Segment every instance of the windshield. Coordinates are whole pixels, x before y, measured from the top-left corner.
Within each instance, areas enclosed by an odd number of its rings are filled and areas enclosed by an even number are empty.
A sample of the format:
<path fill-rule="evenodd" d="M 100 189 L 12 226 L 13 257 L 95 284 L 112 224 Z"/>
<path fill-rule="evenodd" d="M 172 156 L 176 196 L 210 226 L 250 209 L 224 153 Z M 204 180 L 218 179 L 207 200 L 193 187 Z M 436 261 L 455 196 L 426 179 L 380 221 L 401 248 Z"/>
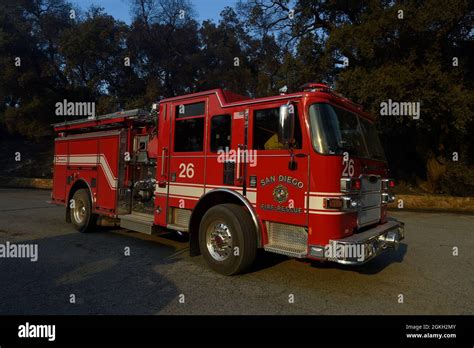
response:
<path fill-rule="evenodd" d="M 360 117 L 355 114 L 326 103 L 317 103 L 311 105 L 309 111 L 313 146 L 316 151 L 322 154 L 335 155 L 341 155 L 346 151 L 351 156 L 381 160 L 385 160 L 385 156 L 374 124 Z"/>

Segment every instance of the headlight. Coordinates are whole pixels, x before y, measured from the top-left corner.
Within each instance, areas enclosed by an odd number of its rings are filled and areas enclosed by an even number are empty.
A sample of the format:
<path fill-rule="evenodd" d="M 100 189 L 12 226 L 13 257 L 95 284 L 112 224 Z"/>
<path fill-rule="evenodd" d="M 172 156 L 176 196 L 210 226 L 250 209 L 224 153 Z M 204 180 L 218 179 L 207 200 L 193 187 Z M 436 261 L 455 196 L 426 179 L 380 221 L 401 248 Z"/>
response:
<path fill-rule="evenodd" d="M 347 211 L 355 210 L 360 206 L 360 202 L 358 199 L 348 196 L 341 196 L 343 197 L 333 198 L 325 198 L 324 201 L 324 206 L 326 209 L 330 209 L 349 210 Z"/>
<path fill-rule="evenodd" d="M 347 192 L 360 191 L 361 187 L 361 182 L 360 178 L 341 178 L 340 182 L 341 192 Z"/>
<path fill-rule="evenodd" d="M 395 201 L 395 195 L 393 193 L 389 192 L 390 193 L 382 193 L 382 204 L 386 204 L 391 203 Z"/>

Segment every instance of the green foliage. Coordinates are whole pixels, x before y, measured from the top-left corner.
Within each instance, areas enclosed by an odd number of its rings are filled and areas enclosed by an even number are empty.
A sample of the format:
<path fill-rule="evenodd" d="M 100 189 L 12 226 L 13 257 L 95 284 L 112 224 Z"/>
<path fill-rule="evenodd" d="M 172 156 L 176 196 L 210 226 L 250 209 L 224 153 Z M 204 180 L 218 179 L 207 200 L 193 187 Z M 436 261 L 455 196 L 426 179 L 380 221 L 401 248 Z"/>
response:
<path fill-rule="evenodd" d="M 468 166 L 461 164 L 456 163 L 449 165 L 447 171 L 443 175 L 440 180 L 440 187 L 442 192 L 457 196 L 474 196 L 474 166 Z"/>
<path fill-rule="evenodd" d="M 96 102 L 98 114 L 129 108 L 146 107 L 160 98 L 221 87 L 254 97 L 276 94 L 278 89 L 286 85 L 292 92 L 308 81 L 328 83 L 375 115 L 380 114 L 380 102 L 388 100 L 421 103 L 421 117 L 418 121 L 408 117 L 379 117 L 378 123 L 393 175 L 414 182 L 419 178 L 437 178 L 439 173 L 428 173 L 433 159 L 445 164 L 453 151 L 459 152 L 462 163 L 471 166 L 474 162 L 474 147 L 471 135 L 474 130 L 473 55 L 473 37 L 470 20 L 474 5 L 466 0 L 450 0 L 442 2 L 409 0 L 401 2 L 377 1 L 246 0 L 224 9 L 217 24 L 211 21 L 197 22 L 192 4 L 187 0 L 129 0 L 133 21 L 128 25 L 113 18 L 96 6 L 83 13 L 65 0 L 3 0 L 0 12 L 0 128 L 32 138 L 50 132 L 49 124 L 63 120 L 54 115 L 55 103 L 64 99 Z M 15 66 L 15 57 L 21 57 L 21 66 Z M 70 10 L 75 10 L 76 18 L 70 18 Z M 458 66 L 453 66 L 453 57 L 458 58 Z M 403 19 L 399 18 L 399 10 L 403 10 Z"/>
<path fill-rule="evenodd" d="M 440 167 L 427 165 L 432 159 L 445 163 L 451 152 L 459 152 L 465 164 L 474 163 L 474 148 L 471 134 L 474 128 L 474 97 L 472 71 L 473 63 L 473 36 L 470 22 L 474 5 L 466 0 L 451 0 L 442 2 L 408 0 L 403 2 L 383 1 L 321 1 L 300 0 L 293 2 L 282 0 L 249 0 L 240 6 L 242 16 L 253 26 L 256 33 L 277 31 L 285 47 L 290 47 L 279 72 L 287 76 L 290 86 L 294 89 L 298 83 L 309 81 L 325 81 L 333 85 L 341 93 L 359 103 L 374 115 L 380 115 L 380 103 L 389 99 L 400 102 L 420 102 L 421 117 L 418 121 L 406 116 L 394 117 L 379 117 L 378 122 L 393 175 L 414 182 L 420 177 L 435 181 L 439 176 Z M 293 20 L 288 16 L 289 10 L 294 10 Z M 455 56 L 459 66 L 452 66 Z M 433 189 L 437 187 L 436 183 L 429 183 Z M 420 163 L 426 167 L 420 171 Z"/>
<path fill-rule="evenodd" d="M 472 82 L 468 77 L 472 74 L 472 56 L 469 58 L 468 49 L 472 42 L 466 27 L 466 20 L 469 10 L 468 1 L 446 1 L 441 8 L 433 2 L 419 3 L 415 1 L 407 1 L 401 5 L 380 7 L 378 3 L 370 3 L 360 23 L 354 24 L 348 23 L 332 31 L 328 44 L 333 53 L 339 52 L 343 55 L 349 57 L 349 66 L 341 70 L 337 78 L 337 86 L 340 91 L 363 105 L 375 115 L 380 114 L 380 103 L 389 99 L 400 101 L 421 102 L 421 117 L 418 121 L 408 117 L 380 117 L 378 121 L 383 136 L 387 138 L 389 144 L 394 144 L 409 137 L 415 137 L 414 145 L 420 158 L 424 161 L 433 156 L 443 159 L 451 152 L 458 151 L 468 143 L 473 143 L 469 131 L 473 123 L 474 96 Z M 396 147 L 392 146 L 392 163 L 395 174 L 400 174 L 399 166 L 406 167 L 406 153 L 401 146 Z M 464 158 L 469 164 L 474 158 L 472 154 L 467 153 Z M 401 8 L 404 12 L 404 19 L 398 19 L 397 12 Z M 453 56 L 459 58 L 459 66 L 455 67 L 452 63 Z"/>

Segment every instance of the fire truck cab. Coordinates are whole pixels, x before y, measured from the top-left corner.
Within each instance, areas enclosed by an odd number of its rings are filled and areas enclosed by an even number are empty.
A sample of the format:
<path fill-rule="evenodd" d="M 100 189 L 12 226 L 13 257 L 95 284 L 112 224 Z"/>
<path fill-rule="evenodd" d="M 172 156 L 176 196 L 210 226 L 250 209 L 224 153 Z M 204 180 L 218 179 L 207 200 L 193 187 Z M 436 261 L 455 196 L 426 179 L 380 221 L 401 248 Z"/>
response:
<path fill-rule="evenodd" d="M 151 112 L 133 110 L 52 125 L 56 132 L 52 202 L 66 206 L 66 219 L 82 232 L 92 231 L 99 215 L 119 219 L 121 227 L 148 234 L 167 233 L 171 230 L 189 233 L 190 252 L 192 256 L 201 254 L 215 271 L 228 275 L 244 272 L 253 263 L 258 248 L 292 257 L 351 264 L 364 263 L 390 248 L 396 248 L 404 235 L 404 224 L 387 216 L 387 204 L 395 200 L 391 190 L 395 182 L 389 178 L 387 165 L 374 123 L 375 119 L 349 100 L 333 92 L 326 85 L 309 83 L 296 93 L 253 99 L 219 89 L 164 99 L 155 104 Z"/>

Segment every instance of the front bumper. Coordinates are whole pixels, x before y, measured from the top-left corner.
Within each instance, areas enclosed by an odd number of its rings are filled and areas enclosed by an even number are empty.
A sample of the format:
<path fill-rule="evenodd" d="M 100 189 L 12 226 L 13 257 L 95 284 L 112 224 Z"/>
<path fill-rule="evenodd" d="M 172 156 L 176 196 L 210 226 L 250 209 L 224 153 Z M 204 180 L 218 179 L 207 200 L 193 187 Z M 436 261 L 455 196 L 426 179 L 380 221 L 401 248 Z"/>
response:
<path fill-rule="evenodd" d="M 375 227 L 369 230 L 359 233 L 354 234 L 344 239 L 332 240 L 323 248 L 319 246 L 310 246 L 310 255 L 317 258 L 344 264 L 355 265 L 362 264 L 370 260 L 388 249 L 397 249 L 400 241 L 404 239 L 405 231 L 404 223 L 393 219 L 383 224 Z"/>

